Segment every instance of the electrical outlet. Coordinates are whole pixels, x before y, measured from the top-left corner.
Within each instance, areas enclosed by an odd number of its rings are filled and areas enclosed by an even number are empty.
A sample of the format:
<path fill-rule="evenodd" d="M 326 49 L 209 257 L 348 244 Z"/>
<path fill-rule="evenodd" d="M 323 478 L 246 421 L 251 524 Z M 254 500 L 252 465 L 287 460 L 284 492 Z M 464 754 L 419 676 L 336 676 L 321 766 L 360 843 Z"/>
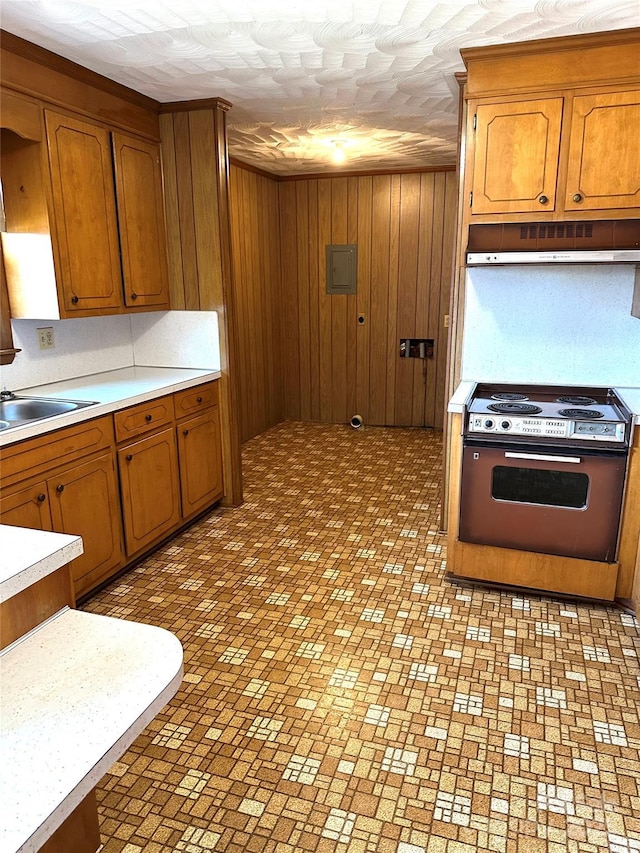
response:
<path fill-rule="evenodd" d="M 42 328 L 36 328 L 38 345 L 40 350 L 51 349 L 55 348 L 54 327 L 44 327 Z"/>

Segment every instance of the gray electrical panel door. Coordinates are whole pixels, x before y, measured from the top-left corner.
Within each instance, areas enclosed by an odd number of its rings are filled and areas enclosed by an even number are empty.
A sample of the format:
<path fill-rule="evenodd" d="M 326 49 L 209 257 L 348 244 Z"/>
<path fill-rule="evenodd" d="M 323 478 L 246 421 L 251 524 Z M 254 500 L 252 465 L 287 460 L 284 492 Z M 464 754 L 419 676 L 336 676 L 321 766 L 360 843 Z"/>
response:
<path fill-rule="evenodd" d="M 357 290 L 357 244 L 345 244 L 343 245 L 326 245 L 326 294 L 356 294 Z"/>

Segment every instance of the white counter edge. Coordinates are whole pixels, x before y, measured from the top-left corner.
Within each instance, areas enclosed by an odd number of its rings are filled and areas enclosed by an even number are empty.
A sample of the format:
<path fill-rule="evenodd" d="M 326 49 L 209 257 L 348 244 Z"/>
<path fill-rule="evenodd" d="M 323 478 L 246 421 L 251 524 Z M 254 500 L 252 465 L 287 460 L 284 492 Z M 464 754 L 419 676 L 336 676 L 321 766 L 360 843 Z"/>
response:
<path fill-rule="evenodd" d="M 83 630 L 103 636 L 108 636 L 110 629 L 118 631 L 126 630 L 131 636 L 138 632 L 148 637 L 150 631 L 157 633 L 159 638 L 154 645 L 154 654 L 162 655 L 162 660 L 167 667 L 166 684 L 134 721 L 100 757 L 74 788 L 70 790 L 46 818 L 15 848 L 2 847 L 8 853 L 36 853 L 46 841 L 62 824 L 94 788 L 103 776 L 126 751 L 137 737 L 177 692 L 183 678 L 183 651 L 180 641 L 170 632 L 161 627 L 77 611 L 66 607 L 0 653 L 0 659 L 7 659 L 13 654 L 28 654 L 30 661 L 38 651 L 39 644 L 46 641 L 37 636 L 42 629 L 51 640 L 51 634 L 61 630 L 63 635 L 71 628 L 75 636 Z M 140 671 L 140 663 L 133 642 L 131 648 L 134 675 Z M 100 647 L 90 643 L 86 651 L 88 656 L 100 655 Z M 5 820 L 10 811 L 10 802 L 3 812 Z M 37 779 L 40 785 L 46 785 L 46 778 L 41 778 Z M 17 773 L 17 768 L 14 764 L 8 772 Z M 78 743 L 78 751 L 82 753 L 82 743 Z M 0 827 L 0 838 L 4 835 Z M 30 644 L 26 650 L 23 644 Z M 21 688 L 21 698 L 25 695 Z"/>
<path fill-rule="evenodd" d="M 180 668 L 157 698 L 137 720 L 105 754 L 93 769 L 48 818 L 15 853 L 36 853 L 41 847 L 81 803 L 113 765 L 118 761 L 131 745 L 176 693 L 182 682 L 184 671 L 182 662 Z"/>
<path fill-rule="evenodd" d="M 476 386 L 477 382 L 467 381 L 461 381 L 455 391 L 448 403 L 447 410 L 450 413 L 455 413 L 462 414 L 465 406 Z"/>
<path fill-rule="evenodd" d="M 6 601 L 38 581 L 51 574 L 83 553 L 83 545 L 81 537 L 77 536 L 23 528 L 7 525 L 0 525 L 0 552 L 2 556 L 0 567 L 0 602 Z M 9 560 L 15 563 L 21 560 L 28 560 L 15 569 L 9 568 Z"/>

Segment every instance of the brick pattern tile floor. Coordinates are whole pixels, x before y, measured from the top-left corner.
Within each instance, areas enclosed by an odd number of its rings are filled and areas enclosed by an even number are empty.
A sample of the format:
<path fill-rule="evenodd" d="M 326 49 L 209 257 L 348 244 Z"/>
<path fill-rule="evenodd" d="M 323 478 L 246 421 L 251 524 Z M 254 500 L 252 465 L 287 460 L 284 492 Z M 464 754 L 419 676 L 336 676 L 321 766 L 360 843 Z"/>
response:
<path fill-rule="evenodd" d="M 245 503 L 238 509 L 219 508 L 84 605 L 88 611 L 152 623 L 174 631 L 185 647 L 185 677 L 178 694 L 103 779 L 97 790 L 105 853 L 347 851 L 351 853 L 467 853 L 478 851 L 577 853 L 640 852 L 640 640 L 637 620 L 615 608 L 453 584 L 446 580 L 445 538 L 438 533 L 441 436 L 430 431 L 285 423 L 248 442 L 243 449 Z"/>

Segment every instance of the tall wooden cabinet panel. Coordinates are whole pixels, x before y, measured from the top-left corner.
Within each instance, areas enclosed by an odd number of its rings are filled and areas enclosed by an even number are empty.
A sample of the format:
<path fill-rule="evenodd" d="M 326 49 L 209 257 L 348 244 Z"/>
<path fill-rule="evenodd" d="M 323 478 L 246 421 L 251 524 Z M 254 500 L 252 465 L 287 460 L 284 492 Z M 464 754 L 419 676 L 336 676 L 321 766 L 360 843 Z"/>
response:
<path fill-rule="evenodd" d="M 223 495 L 223 474 L 221 452 L 221 442 L 218 407 L 192 418 L 183 420 L 178 426 L 178 449 L 183 517 L 187 518 L 205 508 Z"/>
<path fill-rule="evenodd" d="M 118 309 L 122 304 L 122 282 L 110 135 L 107 130 L 69 116 L 45 111 L 45 116 L 53 205 L 52 230 L 57 251 L 56 256 L 60 306 L 68 317 L 76 312 L 97 312 Z"/>
<path fill-rule="evenodd" d="M 126 549 L 127 555 L 132 555 L 152 543 L 177 526 L 180 521 L 180 491 L 175 431 L 172 426 L 120 448 L 118 454 Z"/>
<path fill-rule="evenodd" d="M 144 308 L 163 306 L 168 308 L 169 292 L 161 167 L 159 146 L 118 133 L 113 133 L 113 143 L 117 204 L 122 254 L 125 305 L 133 307 Z"/>
<path fill-rule="evenodd" d="M 576 95 L 572 103 L 567 180 L 564 204 L 566 210 L 590 210 L 640 207 L 640 90 L 622 92 L 581 95 Z M 611 157 L 611 147 L 615 143 L 615 157 Z"/>
<path fill-rule="evenodd" d="M 511 102 L 471 105 L 476 123 L 472 210 L 474 214 L 542 212 L 555 210 L 555 202 L 563 102 L 562 97 Z"/>
<path fill-rule="evenodd" d="M 120 566 L 122 555 L 118 488 L 113 455 L 110 451 L 101 456 L 74 467 L 65 469 L 47 480 L 54 528 L 59 531 L 82 536 L 84 553 L 70 564 L 76 595 L 80 595 L 110 574 Z"/>

